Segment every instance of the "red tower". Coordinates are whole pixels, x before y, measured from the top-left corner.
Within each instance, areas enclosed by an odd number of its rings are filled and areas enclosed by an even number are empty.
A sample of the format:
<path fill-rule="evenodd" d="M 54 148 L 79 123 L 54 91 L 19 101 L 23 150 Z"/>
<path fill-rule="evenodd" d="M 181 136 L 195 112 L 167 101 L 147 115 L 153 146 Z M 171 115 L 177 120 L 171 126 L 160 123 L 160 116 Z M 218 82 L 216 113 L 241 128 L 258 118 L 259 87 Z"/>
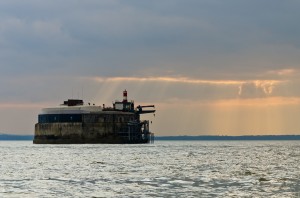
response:
<path fill-rule="evenodd" d="M 127 103 L 128 102 L 127 99 L 127 93 L 126 88 L 123 92 L 123 103 Z"/>

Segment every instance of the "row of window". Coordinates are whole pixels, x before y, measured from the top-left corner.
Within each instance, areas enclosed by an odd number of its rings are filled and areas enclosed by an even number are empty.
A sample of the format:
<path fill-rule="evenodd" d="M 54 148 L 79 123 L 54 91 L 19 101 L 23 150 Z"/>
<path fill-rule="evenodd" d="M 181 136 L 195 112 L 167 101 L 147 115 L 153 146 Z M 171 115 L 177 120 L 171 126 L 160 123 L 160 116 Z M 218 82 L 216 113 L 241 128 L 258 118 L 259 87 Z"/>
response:
<path fill-rule="evenodd" d="M 83 120 L 83 115 L 81 114 L 43 114 L 38 116 L 38 122 L 41 123 L 47 123 L 64 122 L 82 122 Z M 119 117 L 115 118 L 115 121 L 120 122 L 127 122 L 132 121 L 135 119 L 132 117 Z M 94 117 L 91 117 L 89 115 L 89 122 L 98 122 L 100 121 L 99 117 L 98 119 L 90 119 Z M 108 122 L 111 120 L 108 118 L 104 117 L 100 120 L 104 122 Z M 87 122 L 86 118 L 84 122 Z"/>
<path fill-rule="evenodd" d="M 64 122 L 82 122 L 82 115 L 80 114 L 46 114 L 42 115 L 39 115 L 38 118 L 38 122 L 41 123 L 47 123 Z"/>

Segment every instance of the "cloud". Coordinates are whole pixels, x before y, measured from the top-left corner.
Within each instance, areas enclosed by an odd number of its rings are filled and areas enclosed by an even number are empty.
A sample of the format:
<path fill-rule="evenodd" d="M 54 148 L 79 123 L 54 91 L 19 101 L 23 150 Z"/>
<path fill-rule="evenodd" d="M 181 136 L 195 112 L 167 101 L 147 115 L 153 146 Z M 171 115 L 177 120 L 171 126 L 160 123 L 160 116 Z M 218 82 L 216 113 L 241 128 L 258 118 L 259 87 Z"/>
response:
<path fill-rule="evenodd" d="M 201 84 L 222 85 L 239 85 L 248 83 L 251 84 L 255 84 L 256 87 L 263 87 L 265 90 L 268 85 L 272 85 L 282 83 L 285 81 L 275 80 L 243 80 L 245 81 L 239 80 L 241 81 L 235 80 L 206 80 L 196 79 L 185 77 L 172 77 L 164 76 L 166 77 L 159 76 L 157 77 L 97 77 L 89 78 L 90 80 L 94 80 L 100 82 L 106 82 L 104 81 L 113 82 L 119 82 L 124 81 L 124 82 L 128 81 L 135 82 L 155 82 L 178 83 L 197 84 Z M 270 92 L 270 90 L 267 91 Z"/>
<path fill-rule="evenodd" d="M 258 79 L 263 72 L 273 70 L 284 69 L 285 65 L 293 65 L 297 68 L 299 49 L 295 44 L 298 39 L 298 34 L 292 32 L 299 31 L 296 20 L 300 14 L 295 9 L 299 3 L 295 2 L 283 3 L 275 0 L 271 8 L 268 3 L 259 1 L 244 2 L 232 1 L 190 1 L 184 3 L 180 1 L 167 1 L 142 3 L 138 1 L 90 1 L 82 2 L 66 1 L 62 4 L 58 1 L 44 2 L 30 0 L 25 3 L 21 1 L 1 1 L 0 41 L 3 45 L 0 48 L 2 64 L 0 68 L 2 75 L 12 75 L 22 68 L 22 75 L 35 74 L 61 73 L 75 75 L 130 76 L 134 73 L 145 76 L 166 75 L 170 72 L 174 75 L 181 75 L 193 78 L 208 79 L 244 80 Z M 282 15 L 276 11 L 284 9 L 289 10 L 289 15 Z"/>
<path fill-rule="evenodd" d="M 297 69 L 291 68 L 286 68 L 288 69 L 273 70 L 267 72 L 268 74 L 280 76 L 292 76 L 297 74 L 298 73 L 299 75 L 299 71 L 295 70 Z"/>
<path fill-rule="evenodd" d="M 40 109 L 47 106 L 51 105 L 52 104 L 44 103 L 24 103 L 17 102 L 13 103 L 0 103 L 0 109 L 28 109 L 26 110 L 35 109 Z"/>
<path fill-rule="evenodd" d="M 267 96 L 272 95 L 273 91 L 277 84 L 284 83 L 283 81 L 271 81 L 267 80 L 263 81 L 259 80 L 257 80 L 252 82 L 248 82 L 242 83 L 239 87 L 239 96 L 244 98 L 247 97 L 245 98 L 265 97 Z"/>
<path fill-rule="evenodd" d="M 214 87 L 226 86 L 225 90 L 228 89 L 228 86 L 236 88 L 238 97 L 247 98 L 264 97 L 272 95 L 274 88 L 279 84 L 287 83 L 285 81 L 281 80 L 249 80 L 245 81 L 223 80 L 207 80 L 195 79 L 184 77 L 95 77 L 91 79 L 100 82 L 124 82 L 149 83 L 153 82 L 168 83 L 191 84 L 195 84 Z"/>
<path fill-rule="evenodd" d="M 97 77 L 93 78 L 95 81 L 102 82 L 106 81 L 111 82 L 129 81 L 134 82 L 156 82 L 175 83 L 179 83 L 198 84 L 204 84 L 223 85 L 238 85 L 244 83 L 244 81 L 240 81 L 220 80 L 203 80 L 195 79 L 184 77 Z"/>
<path fill-rule="evenodd" d="M 216 108 L 208 121 L 201 114 L 210 114 L 213 105 L 218 103 L 233 107 L 237 113 L 243 104 L 254 105 L 271 103 L 274 109 L 285 104 L 296 105 L 300 94 L 299 86 L 300 68 L 299 61 L 300 47 L 299 38 L 300 28 L 298 20 L 300 16 L 298 9 L 300 3 L 296 1 L 285 2 L 278 0 L 270 2 L 258 0 L 247 1 L 231 0 L 203 0 L 173 0 L 151 1 L 129 0 L 98 0 L 79 1 L 67 0 L 63 2 L 57 0 L 49 1 L 30 0 L 26 1 L 17 0 L 13 1 L 3 0 L 0 4 L 0 109 L 2 103 L 3 114 L 22 111 L 20 119 L 28 114 L 31 107 L 33 117 L 40 105 L 55 105 L 67 98 L 81 96 L 96 103 L 108 103 L 121 96 L 123 89 L 129 89 L 129 96 L 141 103 L 170 104 L 174 108 L 166 108 L 164 114 L 171 118 L 163 118 L 160 127 L 165 127 L 164 123 L 166 119 L 174 120 L 173 116 L 182 111 L 182 107 L 187 104 L 191 105 L 183 116 L 187 116 L 191 111 L 202 112 L 193 114 L 195 118 L 193 124 L 188 120 L 182 124 L 181 130 L 188 126 L 198 127 L 198 117 L 203 118 L 203 129 L 207 129 L 224 116 L 231 117 L 225 112 L 221 117 Z M 289 109 L 281 112 L 287 117 L 298 114 Z M 248 115 L 246 109 L 243 116 Z"/>
<path fill-rule="evenodd" d="M 130 97 L 140 102 L 161 102 L 179 100 L 201 101 L 226 99 L 247 98 L 260 98 L 276 96 L 294 97 L 300 95 L 300 93 L 293 91 L 289 95 L 287 90 L 294 89 L 294 84 L 286 80 L 249 80 L 245 81 L 227 80 L 206 80 L 183 77 L 160 76 L 156 77 L 93 77 L 87 76 L 75 77 L 62 75 L 52 76 L 40 75 L 42 76 L 33 76 L 14 78 L 1 78 L 0 83 L 0 94 L 2 95 L 0 102 L 35 102 L 37 103 L 46 102 L 54 104 L 59 103 L 65 99 L 73 97 L 83 97 L 87 100 L 96 103 L 107 103 L 121 96 L 121 92 L 125 89 L 129 90 Z"/>
<path fill-rule="evenodd" d="M 212 101 L 211 103 L 207 103 L 207 105 L 220 106 L 235 107 L 240 106 L 259 107 L 268 107 L 273 106 L 275 107 L 288 105 L 295 106 L 299 106 L 300 104 L 300 97 L 268 97 L 264 98 L 254 98 L 238 99 L 222 100 Z"/>

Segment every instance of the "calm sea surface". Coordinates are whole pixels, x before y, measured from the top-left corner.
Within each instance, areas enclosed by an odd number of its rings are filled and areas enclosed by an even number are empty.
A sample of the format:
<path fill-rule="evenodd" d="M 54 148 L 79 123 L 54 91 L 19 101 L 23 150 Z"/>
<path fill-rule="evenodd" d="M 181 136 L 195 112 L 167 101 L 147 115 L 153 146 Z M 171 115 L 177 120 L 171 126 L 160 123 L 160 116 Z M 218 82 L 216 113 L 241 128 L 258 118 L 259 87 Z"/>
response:
<path fill-rule="evenodd" d="M 34 145 L 29 141 L 20 142 L 14 141 L 2 141 L 0 145 L 0 197 L 281 197 L 300 197 L 300 141 L 157 141 L 153 144 L 143 145 Z"/>

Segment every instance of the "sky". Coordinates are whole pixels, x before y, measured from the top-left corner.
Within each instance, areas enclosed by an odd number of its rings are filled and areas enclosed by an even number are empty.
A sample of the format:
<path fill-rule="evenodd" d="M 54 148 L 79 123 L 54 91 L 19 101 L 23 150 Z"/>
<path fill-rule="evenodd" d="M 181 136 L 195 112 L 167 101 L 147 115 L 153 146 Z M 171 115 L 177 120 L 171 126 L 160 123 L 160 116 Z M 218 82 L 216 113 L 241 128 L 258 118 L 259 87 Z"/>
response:
<path fill-rule="evenodd" d="M 89 0 L 83 1 L 75 0 L 53 1 L 31 0 L 1 0 L 0 5 L 0 133 L 17 134 L 33 134 L 37 116 L 44 107 L 56 106 L 69 98 L 82 98 L 87 102 L 110 106 L 115 99 L 122 99 L 122 91 L 128 89 L 128 98 L 134 100 L 136 104 L 155 104 L 157 116 L 147 115 L 143 117 L 152 121 L 151 130 L 157 135 L 257 135 L 300 134 L 300 28 L 299 24 L 300 14 L 300 1 L 292 0 L 248 0 L 154 0 L 150 1 L 130 0 Z"/>

